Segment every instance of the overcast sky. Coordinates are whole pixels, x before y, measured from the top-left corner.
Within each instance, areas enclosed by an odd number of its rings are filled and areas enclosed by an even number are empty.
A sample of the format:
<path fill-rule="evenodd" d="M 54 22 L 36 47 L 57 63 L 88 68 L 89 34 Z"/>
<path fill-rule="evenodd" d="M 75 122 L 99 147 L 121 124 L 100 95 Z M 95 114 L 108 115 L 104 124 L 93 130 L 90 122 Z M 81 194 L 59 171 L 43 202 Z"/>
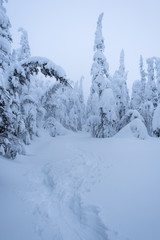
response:
<path fill-rule="evenodd" d="M 43 56 L 52 60 L 57 64 L 64 68 L 69 78 L 74 81 L 79 80 L 82 74 L 85 78 L 84 83 L 84 91 L 86 96 L 89 92 L 91 81 L 90 71 L 92 63 L 93 54 L 94 32 L 95 34 L 97 20 L 100 13 L 104 11 L 103 26 L 103 34 L 105 41 L 105 53 L 110 69 L 111 74 L 118 68 L 119 62 L 119 55 L 122 48 L 125 50 L 125 62 L 126 68 L 129 72 L 128 77 L 128 87 L 130 88 L 133 81 L 139 78 L 139 57 L 141 53 L 144 58 L 155 56 L 160 56 L 160 0 L 71 0 L 8 0 L 8 4 L 5 5 L 12 25 L 12 32 L 16 47 L 19 40 L 19 34 L 17 30 L 20 26 L 27 30 L 31 48 L 32 56 Z"/>

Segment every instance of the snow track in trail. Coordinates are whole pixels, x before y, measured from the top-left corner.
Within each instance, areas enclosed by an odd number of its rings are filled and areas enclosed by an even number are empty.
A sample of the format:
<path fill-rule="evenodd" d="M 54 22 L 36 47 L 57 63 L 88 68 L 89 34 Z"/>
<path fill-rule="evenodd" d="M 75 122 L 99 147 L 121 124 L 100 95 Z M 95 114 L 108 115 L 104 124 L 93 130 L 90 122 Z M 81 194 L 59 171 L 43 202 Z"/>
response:
<path fill-rule="evenodd" d="M 31 212 L 33 213 L 35 220 L 35 229 L 39 239 L 56 240 L 104 240 L 108 239 L 106 232 L 107 230 L 99 217 L 99 212 L 97 208 L 93 206 L 86 206 L 81 200 L 81 194 L 87 191 L 98 181 L 100 174 L 98 166 L 102 164 L 101 158 L 95 156 L 91 153 L 80 149 L 74 143 L 74 136 L 69 143 L 65 143 L 62 156 L 55 158 L 50 157 L 44 161 L 40 161 L 43 163 L 40 167 L 33 169 L 27 173 L 28 183 L 30 191 L 25 194 L 22 193 L 24 201 L 31 206 Z M 71 157 L 67 156 L 67 152 L 71 153 Z M 54 155 L 54 149 L 53 151 L 53 157 Z"/>
<path fill-rule="evenodd" d="M 159 240 L 160 236 L 159 224 L 160 220 L 160 189 L 158 183 L 160 182 L 159 139 L 149 138 L 143 141 L 130 136 L 127 129 L 121 134 L 109 139 L 97 139 L 89 137 L 87 133 L 79 133 L 51 138 L 46 132 L 42 132 L 41 137 L 34 139 L 33 143 L 27 147 L 27 156 L 18 156 L 16 160 L 12 161 L 1 158 L 0 165 L 0 240 L 113 240 L 139 240 L 144 239 L 148 240 L 152 239 Z M 93 206 L 99 206 L 101 210 L 99 213 L 98 208 Z"/>

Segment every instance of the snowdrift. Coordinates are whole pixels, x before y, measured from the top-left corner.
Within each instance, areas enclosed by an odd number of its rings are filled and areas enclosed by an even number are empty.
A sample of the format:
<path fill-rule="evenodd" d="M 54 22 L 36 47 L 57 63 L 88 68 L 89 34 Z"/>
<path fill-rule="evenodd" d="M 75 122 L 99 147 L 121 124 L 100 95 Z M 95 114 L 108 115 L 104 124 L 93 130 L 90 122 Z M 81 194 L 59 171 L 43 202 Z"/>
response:
<path fill-rule="evenodd" d="M 136 118 L 118 132 L 118 133 L 114 136 L 120 138 L 122 137 L 127 138 L 134 137 L 145 140 L 148 136 L 147 130 L 145 126 L 141 120 L 137 118 Z"/>

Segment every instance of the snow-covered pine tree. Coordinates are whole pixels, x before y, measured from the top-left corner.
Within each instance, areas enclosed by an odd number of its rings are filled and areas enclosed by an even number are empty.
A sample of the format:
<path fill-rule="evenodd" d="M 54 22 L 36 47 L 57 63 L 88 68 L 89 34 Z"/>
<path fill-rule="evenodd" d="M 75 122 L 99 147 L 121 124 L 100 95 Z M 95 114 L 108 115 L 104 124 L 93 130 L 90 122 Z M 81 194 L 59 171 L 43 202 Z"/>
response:
<path fill-rule="evenodd" d="M 141 103 L 142 105 L 145 101 L 145 95 L 146 81 L 146 77 L 147 75 L 144 69 L 143 62 L 143 58 L 141 54 L 140 56 L 140 71 L 141 81 L 140 79 L 141 84 L 140 91 L 141 91 L 140 96 L 141 94 Z"/>
<path fill-rule="evenodd" d="M 37 122 L 37 112 L 38 106 L 34 98 L 30 95 L 24 94 L 22 98 L 21 99 L 21 110 L 25 125 L 25 127 L 27 130 L 29 134 L 31 141 L 33 138 L 33 136 L 38 135 Z"/>
<path fill-rule="evenodd" d="M 141 79 L 140 81 L 138 80 L 134 82 L 132 88 L 131 107 L 132 109 L 136 109 L 142 115 L 144 119 L 144 122 L 148 131 L 149 135 L 152 135 L 152 120 L 154 108 L 154 103 L 156 107 L 157 101 L 157 91 L 155 82 L 154 77 L 155 79 L 154 72 L 154 58 L 151 58 L 147 59 L 148 67 L 148 74 L 146 74 L 143 65 L 143 59 L 141 55 L 140 58 L 140 73 Z M 148 80 L 146 84 L 146 81 L 146 75 L 148 75 Z"/>
<path fill-rule="evenodd" d="M 54 84 L 43 96 L 41 100 L 41 102 L 44 107 L 46 111 L 45 116 L 45 121 L 49 124 L 45 124 L 45 128 L 52 128 L 50 132 L 51 132 L 52 137 L 59 133 L 57 132 L 56 131 L 56 123 L 58 122 L 65 128 L 75 131 L 81 131 L 82 129 L 82 125 L 84 124 L 84 120 L 85 108 L 83 96 L 82 82 L 80 80 L 80 84 L 77 82 L 75 83 L 73 88 L 68 87 L 63 85 L 59 83 Z"/>
<path fill-rule="evenodd" d="M 83 85 L 84 77 L 82 76 L 80 80 L 79 87 L 79 95 L 78 93 L 79 97 L 79 111 L 80 125 L 78 129 L 81 130 L 82 130 L 83 126 L 85 123 L 86 116 L 85 115 L 85 107 L 84 98 L 83 89 Z"/>
<path fill-rule="evenodd" d="M 60 133 L 58 133 L 56 125 L 58 121 L 63 127 L 64 127 L 68 129 L 76 130 L 71 119 L 70 118 L 70 112 L 72 108 L 73 104 L 72 97 L 72 89 L 64 86 L 60 83 L 56 83 L 51 87 L 50 87 L 42 97 L 41 102 L 45 110 L 45 114 L 44 118 L 46 123 L 45 123 L 44 127 L 48 129 L 49 129 L 50 133 L 53 137 Z M 73 129 L 71 128 L 74 127 Z"/>
<path fill-rule="evenodd" d="M 88 101 L 87 113 L 89 130 L 94 137 L 109 137 L 114 135 L 116 130 L 115 129 L 116 116 L 115 107 L 115 103 L 110 81 L 109 76 L 109 68 L 108 64 L 104 55 L 104 40 L 102 34 L 102 24 L 103 12 L 99 16 L 97 23 L 97 28 L 95 34 L 94 51 L 95 51 L 93 59 L 93 64 L 91 69 L 92 81 L 91 92 Z"/>
<path fill-rule="evenodd" d="M 148 69 L 148 80 L 146 84 L 145 93 L 146 97 L 146 101 L 151 101 L 153 104 L 154 108 L 156 108 L 158 99 L 157 98 L 157 90 L 155 81 L 154 68 L 154 58 L 148 58 L 147 61 L 148 67 L 147 71 Z"/>
<path fill-rule="evenodd" d="M 78 128 L 82 125 L 81 124 L 79 116 L 79 91 L 78 80 L 74 85 L 73 89 L 70 92 L 70 96 L 68 96 L 69 101 L 68 108 L 69 114 L 69 118 L 70 128 L 74 131 L 81 130 Z"/>
<path fill-rule="evenodd" d="M 18 31 L 21 32 L 21 36 L 20 43 L 21 47 L 18 49 L 17 50 L 17 60 L 20 61 L 27 59 L 31 56 L 30 48 L 28 40 L 28 35 L 27 31 L 22 28 L 19 28 Z"/>
<path fill-rule="evenodd" d="M 158 105 L 154 112 L 152 124 L 153 130 L 153 134 L 158 137 L 160 137 L 160 104 L 158 104 Z"/>
<path fill-rule="evenodd" d="M 113 136 L 116 132 L 117 123 L 115 122 L 117 121 L 116 108 L 115 100 L 112 89 L 111 88 L 107 88 L 103 90 L 99 100 L 100 116 L 100 122 L 98 126 L 98 132 L 97 137 L 104 138 Z"/>
<path fill-rule="evenodd" d="M 157 82 L 156 80 L 157 89 L 158 101 L 159 104 L 160 102 L 160 58 L 155 58 L 156 74 L 157 72 L 156 77 Z"/>
<path fill-rule="evenodd" d="M 136 110 L 140 112 L 142 99 L 141 96 L 141 82 L 139 80 L 135 80 L 137 81 L 134 81 L 132 87 L 131 101 L 130 105 L 132 110 L 133 109 Z"/>
<path fill-rule="evenodd" d="M 20 109 L 16 110 L 16 106 L 18 105 L 16 99 L 14 99 L 12 94 L 8 88 L 7 89 L 7 84 L 9 71 L 9 67 L 11 64 L 11 46 L 12 38 L 10 32 L 11 25 L 8 17 L 6 14 L 6 10 L 3 5 L 3 4 L 8 1 L 0 0 L 0 79 L 1 77 L 0 84 L 0 150 L 1 148 L 0 154 L 7 157 L 12 158 L 16 156 L 18 152 L 21 153 L 23 152 L 23 147 L 19 139 L 18 138 L 18 132 L 19 118 L 20 118 L 19 114 L 19 110 Z"/>
<path fill-rule="evenodd" d="M 6 0 L 0 0 L 0 68 L 4 69 L 5 71 L 9 64 L 10 66 L 11 52 L 11 46 L 12 38 L 10 32 L 11 25 L 8 16 L 6 14 L 6 10 L 3 5 L 5 1 L 6 2 L 8 1 Z"/>
<path fill-rule="evenodd" d="M 20 154 L 24 153 L 23 142 L 26 138 L 26 133 L 24 128 L 24 124 L 19 107 L 19 103 L 14 99 L 12 95 L 9 91 L 4 89 L 5 88 L 0 87 L 0 150 L 1 148 L 0 154 L 9 158 L 15 158 L 15 157 L 19 152 Z"/>
<path fill-rule="evenodd" d="M 95 33 L 94 50 L 93 62 L 91 70 L 92 82 L 91 91 L 91 95 L 95 93 L 95 92 L 100 96 L 103 90 L 104 89 L 111 86 L 109 78 L 109 66 L 104 55 L 104 48 L 105 50 L 104 40 L 102 34 L 102 25 L 103 13 L 101 13 L 98 19 L 97 24 L 97 28 Z"/>
<path fill-rule="evenodd" d="M 133 83 L 132 89 L 131 104 L 131 108 L 134 109 L 135 109 L 141 113 L 141 111 L 146 100 L 145 90 L 146 88 L 146 77 L 147 73 L 146 75 L 143 65 L 143 58 L 141 54 L 140 57 L 140 65 L 139 63 L 140 69 L 140 81 L 138 80 Z"/>
<path fill-rule="evenodd" d="M 127 87 L 127 72 L 125 71 L 124 58 L 124 51 L 123 48 L 120 54 L 120 63 L 119 70 L 116 71 L 113 77 L 112 82 L 112 87 L 116 103 L 117 111 L 117 115 L 119 119 L 120 120 L 125 114 L 128 110 L 129 106 L 129 95 Z"/>
<path fill-rule="evenodd" d="M 38 76 L 33 76 L 29 73 L 28 75 L 29 81 L 26 81 L 26 84 L 22 85 L 22 97 L 20 97 L 20 102 L 22 114 L 25 124 L 26 129 L 28 132 L 31 140 L 32 140 L 34 135 L 38 135 L 38 128 L 37 117 L 39 112 L 40 114 L 40 108 L 38 104 L 39 99 L 35 99 L 33 95 L 32 94 L 32 85 L 34 85 L 35 81 L 37 81 Z M 20 45 L 22 46 L 16 51 L 17 53 L 17 60 L 20 62 L 26 60 L 30 57 L 31 57 L 30 46 L 29 47 L 28 35 L 27 31 L 22 28 L 19 28 L 18 30 L 21 34 Z"/>
<path fill-rule="evenodd" d="M 153 133 L 152 126 L 152 121 L 153 117 L 154 109 L 153 103 L 151 101 L 147 101 L 142 105 L 141 109 L 141 113 L 144 119 L 146 127 L 148 131 L 148 133 L 151 137 L 152 135 L 152 131 Z"/>
<path fill-rule="evenodd" d="M 74 127 L 74 124 L 77 131 L 81 131 L 84 124 L 85 114 L 85 107 L 83 93 L 83 88 L 82 86 L 83 76 L 80 80 L 80 82 L 77 81 L 75 84 L 74 89 L 73 87 L 72 93 L 70 97 L 72 98 L 72 109 L 70 114 L 71 120 L 73 115 L 75 117 L 72 119 L 76 119 L 76 121 L 74 120 L 72 124 Z"/>

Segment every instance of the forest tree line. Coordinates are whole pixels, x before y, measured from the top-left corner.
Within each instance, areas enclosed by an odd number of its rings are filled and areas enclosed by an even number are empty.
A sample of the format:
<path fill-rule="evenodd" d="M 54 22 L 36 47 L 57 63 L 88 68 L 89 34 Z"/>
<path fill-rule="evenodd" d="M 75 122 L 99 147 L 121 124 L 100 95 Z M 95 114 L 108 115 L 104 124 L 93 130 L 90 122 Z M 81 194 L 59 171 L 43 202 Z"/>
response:
<path fill-rule="evenodd" d="M 92 137 L 103 138 L 113 136 L 131 121 L 136 119 L 132 127 L 139 134 L 145 131 L 151 136 L 156 136 L 160 138 L 160 58 L 153 57 L 147 59 L 147 73 L 144 68 L 142 55 L 140 58 L 140 80 L 134 82 L 130 100 L 127 84 L 127 73 L 124 62 L 124 50 L 121 51 L 119 68 L 112 76 L 109 72 L 109 65 L 104 54 L 105 47 L 102 32 L 102 24 L 103 12 L 98 19 L 95 35 L 93 63 L 91 69 L 92 80 L 90 93 L 87 103 L 84 103 L 83 88 L 83 76 L 78 82 L 74 83 L 67 79 L 66 75 L 63 69 L 55 64 L 49 59 L 42 57 L 32 57 L 29 44 L 27 31 L 22 28 L 18 29 L 21 35 L 19 48 L 14 50 L 12 46 L 13 40 L 10 32 L 11 24 L 4 6 L 4 0 L 0 0 L 0 155 L 10 158 L 15 158 L 17 154 L 25 154 L 25 150 L 24 146 L 28 145 L 35 136 L 39 136 L 39 129 L 44 128 L 53 136 L 62 134 L 67 129 L 75 132 L 84 130 L 91 133 Z M 49 77 L 54 81 L 48 81 Z M 45 82 L 43 76 L 47 77 Z M 138 135 L 137 137 L 143 138 Z"/>

